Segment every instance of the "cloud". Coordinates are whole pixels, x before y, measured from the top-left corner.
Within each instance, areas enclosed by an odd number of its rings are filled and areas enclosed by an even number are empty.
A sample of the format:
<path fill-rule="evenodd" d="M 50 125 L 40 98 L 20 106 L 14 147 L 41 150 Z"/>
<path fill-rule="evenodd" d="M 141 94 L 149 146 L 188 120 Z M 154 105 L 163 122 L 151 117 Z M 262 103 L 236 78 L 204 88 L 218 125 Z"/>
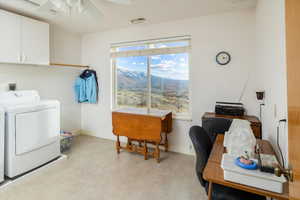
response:
<path fill-rule="evenodd" d="M 162 58 L 159 56 L 151 56 L 151 59 L 154 60 L 160 60 Z"/>
<path fill-rule="evenodd" d="M 156 48 L 166 48 L 168 46 L 164 44 L 158 44 L 157 43 Z"/>
<path fill-rule="evenodd" d="M 152 68 L 172 68 L 176 67 L 177 63 L 176 61 L 172 60 L 162 60 L 161 63 L 156 64 L 152 64 L 151 67 Z"/>

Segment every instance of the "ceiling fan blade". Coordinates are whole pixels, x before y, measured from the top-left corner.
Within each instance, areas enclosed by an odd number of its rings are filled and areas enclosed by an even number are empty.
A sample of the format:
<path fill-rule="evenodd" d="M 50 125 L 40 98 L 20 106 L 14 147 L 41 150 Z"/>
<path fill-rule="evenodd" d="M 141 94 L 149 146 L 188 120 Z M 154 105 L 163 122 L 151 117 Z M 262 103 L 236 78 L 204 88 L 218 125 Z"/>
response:
<path fill-rule="evenodd" d="M 43 12 L 47 12 L 55 15 L 60 14 L 70 16 L 71 16 L 73 12 L 74 14 L 77 13 L 81 14 L 81 13 L 92 18 L 98 19 L 104 17 L 103 13 L 101 12 L 96 3 L 95 3 L 91 0 L 79 0 L 73 1 L 74 5 L 73 9 L 68 3 L 72 4 L 72 0 L 68 1 L 64 0 L 39 0 L 39 3 L 37 3 L 37 0 L 23 0 L 37 7 L 37 11 Z"/>
<path fill-rule="evenodd" d="M 106 0 L 106 1 L 117 4 L 129 5 L 132 4 L 132 0 Z"/>
<path fill-rule="evenodd" d="M 102 18 L 104 17 L 103 12 L 101 12 L 99 8 L 92 2 L 94 1 L 88 0 L 82 0 L 82 11 L 83 13 L 87 13 L 92 17 L 96 19 Z"/>
<path fill-rule="evenodd" d="M 36 10 L 38 11 L 51 13 L 53 15 L 57 14 L 57 11 L 52 3 L 48 0 L 44 0 L 39 3 L 39 4 L 35 2 L 29 0 L 25 0 L 25 1 L 30 2 L 30 3 L 35 5 L 36 7 L 37 5 L 37 9 Z"/>
<path fill-rule="evenodd" d="M 38 9 L 38 10 L 43 11 L 48 11 L 52 9 L 53 9 L 54 6 L 53 5 L 50 1 L 45 1 L 41 2 L 41 3 Z"/>

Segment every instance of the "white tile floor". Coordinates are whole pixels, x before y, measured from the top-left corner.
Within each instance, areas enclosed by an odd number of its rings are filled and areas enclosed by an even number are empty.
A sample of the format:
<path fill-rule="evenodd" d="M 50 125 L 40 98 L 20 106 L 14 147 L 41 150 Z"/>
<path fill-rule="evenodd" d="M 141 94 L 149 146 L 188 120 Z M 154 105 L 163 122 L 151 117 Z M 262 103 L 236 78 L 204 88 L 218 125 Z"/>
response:
<path fill-rule="evenodd" d="M 87 136 L 78 136 L 74 141 L 72 151 L 68 154 L 68 158 L 21 180 L 0 190 L 0 199 L 3 200 L 120 200 L 151 200 L 155 199 L 160 200 L 206 200 L 207 198 L 204 190 L 200 185 L 195 174 L 195 164 L 194 157 L 175 153 L 162 153 L 161 163 L 157 164 L 153 158 L 146 161 L 140 155 L 123 152 L 118 156 L 116 153 L 114 142 Z"/>

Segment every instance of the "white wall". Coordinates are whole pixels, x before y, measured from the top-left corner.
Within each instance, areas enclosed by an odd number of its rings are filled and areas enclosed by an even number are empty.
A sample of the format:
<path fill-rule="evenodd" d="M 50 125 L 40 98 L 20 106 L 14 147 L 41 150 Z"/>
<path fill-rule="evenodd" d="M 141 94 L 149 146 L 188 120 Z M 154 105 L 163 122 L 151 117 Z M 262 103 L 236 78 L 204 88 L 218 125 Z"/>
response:
<path fill-rule="evenodd" d="M 50 26 L 50 56 L 51 62 L 57 63 L 74 64 L 81 64 L 81 42 L 82 38 L 80 35 L 65 31 L 57 26 Z"/>
<path fill-rule="evenodd" d="M 286 69 L 285 40 L 285 0 L 259 0 L 257 5 L 256 16 L 256 64 L 251 75 L 250 85 L 251 85 L 250 97 L 251 103 L 255 102 L 255 90 L 265 90 L 266 96 L 262 114 L 263 134 L 263 138 L 270 140 L 276 149 L 276 128 L 278 124 L 278 120 L 287 118 L 287 112 Z M 283 123 L 280 130 L 280 143 L 284 153 L 286 159 L 287 157 L 287 129 Z M 259 108 L 257 103 L 251 106 L 254 108 L 251 112 L 258 115 Z"/>
<path fill-rule="evenodd" d="M 35 89 L 39 91 L 42 97 L 42 98 L 57 99 L 61 102 L 62 114 L 62 128 L 71 131 L 76 130 L 76 131 L 81 129 L 81 106 L 75 103 L 73 91 L 73 83 L 76 76 L 78 75 L 79 71 L 73 69 L 59 68 L 25 65 L 16 65 L 0 64 L 0 90 L 3 90 L 7 88 L 7 83 L 16 82 L 18 89 L 25 90 Z M 50 26 L 50 44 L 51 60 L 52 62 L 80 64 L 81 58 L 81 36 L 75 35 L 58 28 Z"/>
<path fill-rule="evenodd" d="M 198 18 L 159 24 L 134 26 L 124 29 L 91 34 L 84 36 L 82 46 L 82 62 L 95 68 L 98 72 L 100 87 L 100 97 L 98 105 L 83 105 L 82 110 L 82 129 L 88 133 L 102 138 L 113 139 L 115 138 L 112 133 L 111 119 L 112 85 L 112 76 L 110 62 L 110 44 L 117 42 L 132 41 L 182 35 L 192 35 L 192 43 L 190 77 L 192 97 L 192 121 L 175 120 L 174 126 L 174 130 L 170 137 L 170 146 L 171 150 L 190 154 L 188 132 L 191 125 L 196 124 L 201 124 L 201 117 L 204 112 L 213 110 L 216 101 L 238 101 L 249 74 L 255 64 L 255 9 L 241 11 L 209 16 L 205 16 Z M 215 61 L 215 57 L 218 52 L 223 50 L 230 52 L 232 56 L 232 61 L 228 67 L 218 67 Z"/>

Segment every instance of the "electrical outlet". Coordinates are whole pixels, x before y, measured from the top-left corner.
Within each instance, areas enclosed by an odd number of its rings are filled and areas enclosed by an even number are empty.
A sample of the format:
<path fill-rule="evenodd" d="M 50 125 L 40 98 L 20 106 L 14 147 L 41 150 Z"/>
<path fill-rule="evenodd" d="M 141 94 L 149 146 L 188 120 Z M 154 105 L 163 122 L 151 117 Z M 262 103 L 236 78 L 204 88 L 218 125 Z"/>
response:
<path fill-rule="evenodd" d="M 193 151 L 193 146 L 190 142 L 189 146 L 189 150 L 191 154 Z"/>

